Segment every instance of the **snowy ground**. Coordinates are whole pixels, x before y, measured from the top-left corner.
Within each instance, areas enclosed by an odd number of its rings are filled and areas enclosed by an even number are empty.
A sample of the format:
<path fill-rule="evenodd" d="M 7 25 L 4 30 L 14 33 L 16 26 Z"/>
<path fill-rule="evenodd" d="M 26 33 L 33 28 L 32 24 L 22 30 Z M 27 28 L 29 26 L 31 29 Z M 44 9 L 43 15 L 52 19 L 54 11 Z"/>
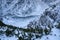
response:
<path fill-rule="evenodd" d="M 40 38 L 35 38 L 34 40 L 60 40 L 60 36 L 59 32 L 60 34 L 60 29 L 55 28 L 54 27 L 49 35 L 44 35 Z M 0 39 L 3 40 L 16 40 L 19 39 L 15 36 L 8 37 L 4 34 L 2 34 L 1 36 L 0 34 Z M 32 40 L 34 39 L 30 39 Z"/>
<path fill-rule="evenodd" d="M 13 1 L 11 0 L 12 1 L 8 0 L 10 1 L 4 0 L 0 0 L 0 6 L 1 4 L 0 9 L 1 7 L 0 11 L 3 11 L 1 12 L 0 13 L 0 40 L 60 40 L 60 29 L 58 29 L 60 26 L 59 22 L 60 24 L 60 0 L 49 0 L 51 1 L 47 0 L 22 0 L 22 3 L 21 0 L 15 0 Z"/>
<path fill-rule="evenodd" d="M 54 27 L 49 35 L 45 35 L 40 39 L 39 38 L 35 40 L 59 40 L 60 40 L 60 36 L 59 32 L 60 34 L 60 29 L 55 28 Z"/>

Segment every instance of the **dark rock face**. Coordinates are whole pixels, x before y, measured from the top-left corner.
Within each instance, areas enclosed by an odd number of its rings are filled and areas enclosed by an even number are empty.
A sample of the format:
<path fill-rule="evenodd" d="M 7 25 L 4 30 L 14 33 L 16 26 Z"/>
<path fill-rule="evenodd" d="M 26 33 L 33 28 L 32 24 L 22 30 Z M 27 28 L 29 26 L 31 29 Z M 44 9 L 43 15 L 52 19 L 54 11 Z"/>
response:
<path fill-rule="evenodd" d="M 59 29 L 60 29 L 60 23 L 57 24 L 59 25 L 55 26 Z"/>
<path fill-rule="evenodd" d="M 6 26 L 1 20 L 0 22 L 0 26 Z"/>

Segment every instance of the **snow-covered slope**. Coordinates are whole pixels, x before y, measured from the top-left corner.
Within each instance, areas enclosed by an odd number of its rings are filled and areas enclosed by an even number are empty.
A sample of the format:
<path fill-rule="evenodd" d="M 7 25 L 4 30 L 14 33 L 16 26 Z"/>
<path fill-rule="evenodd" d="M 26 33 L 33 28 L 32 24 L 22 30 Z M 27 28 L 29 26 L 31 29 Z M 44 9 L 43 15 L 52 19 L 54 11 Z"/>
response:
<path fill-rule="evenodd" d="M 12 1 L 8 0 L 10 1 L 4 0 L 2 0 L 2 9 L 3 13 L 2 11 L 3 15 L 3 22 L 6 24 L 15 26 L 19 27 L 22 26 L 20 27 L 27 26 L 27 24 L 30 24 L 28 23 L 34 20 L 38 20 L 40 16 L 46 8 L 50 7 L 43 2 L 39 0 L 20 0 L 22 1 L 18 0 L 12 0 L 14 1 L 10 0 Z"/>
<path fill-rule="evenodd" d="M 3 40 L 14 40 L 12 39 L 18 40 L 16 39 L 21 40 L 60 40 L 60 33 L 59 35 L 60 31 L 60 0 L 0 0 L 0 6 L 1 4 L 0 9 L 0 39 Z"/>

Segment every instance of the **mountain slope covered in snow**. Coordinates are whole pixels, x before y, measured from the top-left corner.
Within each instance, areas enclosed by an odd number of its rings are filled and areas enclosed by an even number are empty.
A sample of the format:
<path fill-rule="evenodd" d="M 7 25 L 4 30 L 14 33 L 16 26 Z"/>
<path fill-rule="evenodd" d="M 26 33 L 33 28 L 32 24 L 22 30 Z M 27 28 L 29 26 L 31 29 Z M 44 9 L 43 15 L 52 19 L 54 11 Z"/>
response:
<path fill-rule="evenodd" d="M 0 9 L 0 39 L 3 40 L 60 40 L 60 0 L 0 0 L 0 6 L 1 4 Z"/>

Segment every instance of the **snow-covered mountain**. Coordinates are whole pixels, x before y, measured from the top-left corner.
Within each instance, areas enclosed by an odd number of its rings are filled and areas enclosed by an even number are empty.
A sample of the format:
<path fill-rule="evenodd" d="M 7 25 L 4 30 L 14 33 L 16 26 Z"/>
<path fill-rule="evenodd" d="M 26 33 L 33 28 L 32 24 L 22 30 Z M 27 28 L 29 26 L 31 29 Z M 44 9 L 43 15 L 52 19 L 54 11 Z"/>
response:
<path fill-rule="evenodd" d="M 39 20 L 40 16 L 43 14 L 45 14 L 43 13 L 47 10 L 46 9 L 50 11 L 51 10 L 53 10 L 51 9 L 56 10 L 56 11 L 51 11 L 53 12 L 48 14 L 49 16 L 52 15 L 52 13 L 57 12 L 58 12 L 59 8 L 59 3 L 60 1 L 58 0 L 1 0 L 1 4 L 0 2 L 1 6 L 1 10 L 0 8 L 1 13 L 0 13 L 2 18 L 0 18 L 4 20 L 2 21 L 6 24 L 15 26 L 19 27 L 23 27 L 23 29 L 25 25 L 26 27 L 29 23 L 30 22 L 36 20 L 34 21 Z M 53 8 L 55 4 L 56 7 L 56 5 L 58 6 L 54 9 Z M 58 20 L 57 18 L 56 20 Z M 54 15 L 55 14 L 53 14 L 53 15 Z"/>
<path fill-rule="evenodd" d="M 42 15 L 44 10 L 45 12 L 45 9 L 49 7 L 49 6 L 40 0 L 2 0 L 2 5 L 1 3 L 2 7 L 2 11 L 3 15 L 2 13 L 3 18 L 3 22 L 6 24 L 16 26 L 18 27 L 23 26 L 21 27 L 26 26 L 28 25 L 26 24 L 30 24 L 28 23 L 34 20 L 36 20 L 40 17 L 41 13 Z"/>
<path fill-rule="evenodd" d="M 6 39 L 5 40 L 11 39 L 9 40 L 13 39 L 12 40 L 14 39 L 16 40 L 18 39 L 14 36 L 17 36 L 19 40 L 21 39 L 22 40 L 26 40 L 24 39 L 31 40 L 55 40 L 53 39 L 58 40 L 60 40 L 60 33 L 59 35 L 60 31 L 60 28 L 59 30 L 60 26 L 60 0 L 0 0 L 0 6 L 1 4 L 0 9 L 0 33 L 4 35 L 2 36 L 1 34 L 0 37 L 1 35 L 0 39 L 3 40 L 4 40 L 3 37 Z M 7 37 L 9 38 L 5 38 L 6 36 L 11 36 L 11 34 L 13 38 L 9 37 L 11 38 Z M 39 39 L 36 39 L 37 38 Z"/>

